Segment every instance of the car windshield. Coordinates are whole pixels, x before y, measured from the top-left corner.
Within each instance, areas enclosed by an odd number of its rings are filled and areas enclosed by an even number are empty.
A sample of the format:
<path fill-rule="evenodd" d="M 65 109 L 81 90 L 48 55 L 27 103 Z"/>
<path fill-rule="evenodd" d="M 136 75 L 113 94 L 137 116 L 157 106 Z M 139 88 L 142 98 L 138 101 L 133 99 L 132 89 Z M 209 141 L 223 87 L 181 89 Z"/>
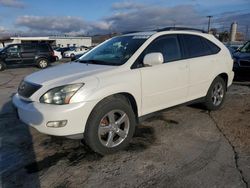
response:
<path fill-rule="evenodd" d="M 6 49 L 10 46 L 8 45 L 6 46 L 0 50 L 2 53 L 2 51 L 6 51 Z"/>
<path fill-rule="evenodd" d="M 249 41 L 242 47 L 241 47 L 239 51 L 243 53 L 250 53 L 250 41 Z"/>
<path fill-rule="evenodd" d="M 77 62 L 84 63 L 90 63 L 94 64 L 111 65 L 118 66 L 124 64 L 135 52 L 146 40 L 149 36 L 139 36 L 134 35 L 136 36 L 122 36 L 113 38 L 101 45 L 93 49 L 88 53 L 80 58 Z"/>

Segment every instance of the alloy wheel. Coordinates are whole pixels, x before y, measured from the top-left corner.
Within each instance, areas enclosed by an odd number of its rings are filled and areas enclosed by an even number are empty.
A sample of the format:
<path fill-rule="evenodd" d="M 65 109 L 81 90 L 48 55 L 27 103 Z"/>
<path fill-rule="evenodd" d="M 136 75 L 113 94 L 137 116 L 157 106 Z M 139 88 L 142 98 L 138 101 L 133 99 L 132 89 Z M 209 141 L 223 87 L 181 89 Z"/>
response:
<path fill-rule="evenodd" d="M 47 61 L 45 60 L 41 60 L 39 63 L 40 67 L 43 68 L 47 67 Z"/>
<path fill-rule="evenodd" d="M 222 83 L 219 82 L 215 84 L 213 89 L 212 92 L 212 99 L 213 105 L 218 106 L 222 103 L 224 96 L 224 89 Z"/>
<path fill-rule="evenodd" d="M 126 138 L 128 135 L 129 130 L 130 126 L 128 115 L 123 111 L 121 110 L 113 110 L 109 112 L 100 120 L 98 131 L 98 136 L 101 143 L 103 145 L 110 148 L 115 147 L 122 143 Z"/>

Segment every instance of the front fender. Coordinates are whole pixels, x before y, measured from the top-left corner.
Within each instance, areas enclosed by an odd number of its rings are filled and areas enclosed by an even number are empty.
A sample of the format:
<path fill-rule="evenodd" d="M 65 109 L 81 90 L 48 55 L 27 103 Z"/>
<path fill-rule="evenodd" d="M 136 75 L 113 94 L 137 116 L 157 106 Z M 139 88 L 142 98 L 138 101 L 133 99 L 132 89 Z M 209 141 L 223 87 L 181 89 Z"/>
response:
<path fill-rule="evenodd" d="M 98 78 L 99 82 L 100 83 L 96 87 L 88 88 L 84 86 L 83 87 L 81 91 L 76 94 L 75 99 L 77 98 L 78 102 L 82 101 L 86 102 L 91 101 L 96 101 L 96 100 L 100 102 L 103 99 L 109 96 L 120 93 L 127 93 L 133 96 L 137 104 L 138 110 L 138 114 L 140 117 L 141 113 L 141 79 L 140 72 L 136 70 L 129 70 L 129 71 L 121 73 L 116 73 L 112 75 L 106 76 L 108 75 L 101 77 L 103 78 Z M 89 84 L 87 85 L 91 85 L 93 84 Z"/>

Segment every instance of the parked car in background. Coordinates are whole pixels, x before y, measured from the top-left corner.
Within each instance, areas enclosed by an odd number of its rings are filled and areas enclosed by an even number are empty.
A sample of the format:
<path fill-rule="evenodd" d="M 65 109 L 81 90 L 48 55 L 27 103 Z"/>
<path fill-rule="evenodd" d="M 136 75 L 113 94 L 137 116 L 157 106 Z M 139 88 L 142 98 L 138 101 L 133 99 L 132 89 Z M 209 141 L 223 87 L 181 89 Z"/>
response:
<path fill-rule="evenodd" d="M 63 55 L 63 53 L 67 51 L 73 50 L 77 47 L 72 46 L 68 47 L 62 47 L 55 50 L 61 52 L 62 57 Z"/>
<path fill-rule="evenodd" d="M 71 61 L 74 61 L 78 59 L 87 52 L 83 52 L 83 53 L 78 54 L 71 57 Z"/>
<path fill-rule="evenodd" d="M 79 54 L 83 54 L 89 50 L 89 48 L 85 47 L 78 47 L 73 50 L 71 50 L 64 52 L 63 57 L 70 58 L 74 57 L 74 56 Z"/>
<path fill-rule="evenodd" d="M 46 68 L 49 64 L 56 61 L 56 57 L 54 56 L 54 52 L 50 45 L 45 43 L 25 43 L 21 44 L 11 44 L 6 47 L 1 51 L 0 52 L 0 70 L 3 70 L 8 67 L 14 65 L 36 65 L 40 68 L 42 69 Z"/>
<path fill-rule="evenodd" d="M 250 41 L 247 41 L 244 45 L 233 53 L 234 64 L 233 69 L 234 67 L 234 71 L 250 71 Z"/>
<path fill-rule="evenodd" d="M 60 52 L 56 50 L 54 50 L 54 56 L 55 56 L 57 61 L 61 59 L 62 59 L 62 57 L 61 52 Z"/>
<path fill-rule="evenodd" d="M 233 67 L 233 61 L 229 52 L 225 46 L 212 35 L 198 31 L 175 29 L 167 28 L 157 31 L 134 33 L 118 36 L 104 42 L 84 55 L 77 61 L 50 68 L 51 69 L 36 72 L 24 78 L 19 87 L 18 92 L 13 98 L 13 102 L 17 109 L 18 114 L 21 120 L 43 133 L 58 136 L 65 136 L 71 138 L 84 138 L 87 144 L 95 151 L 102 154 L 109 154 L 117 151 L 127 146 L 134 133 L 136 124 L 144 116 L 160 110 L 198 99 L 203 102 L 207 110 L 216 110 L 222 107 L 227 89 L 231 84 L 234 76 Z"/>
<path fill-rule="evenodd" d="M 233 55 L 234 51 L 235 52 L 243 46 L 243 44 L 233 44 L 227 43 L 229 44 L 225 44 L 225 45 L 229 50 L 232 55 Z"/>

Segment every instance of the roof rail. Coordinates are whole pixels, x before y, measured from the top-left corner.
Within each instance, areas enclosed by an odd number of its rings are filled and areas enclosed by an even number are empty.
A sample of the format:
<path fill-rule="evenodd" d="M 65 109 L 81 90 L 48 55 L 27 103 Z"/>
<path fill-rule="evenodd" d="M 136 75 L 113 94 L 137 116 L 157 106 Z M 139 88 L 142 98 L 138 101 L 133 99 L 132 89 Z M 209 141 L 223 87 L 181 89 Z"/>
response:
<path fill-rule="evenodd" d="M 201 29 L 192 28 L 182 27 L 167 27 L 159 29 L 155 30 L 158 32 L 165 31 L 195 31 L 204 33 L 208 33 L 207 32 Z"/>

